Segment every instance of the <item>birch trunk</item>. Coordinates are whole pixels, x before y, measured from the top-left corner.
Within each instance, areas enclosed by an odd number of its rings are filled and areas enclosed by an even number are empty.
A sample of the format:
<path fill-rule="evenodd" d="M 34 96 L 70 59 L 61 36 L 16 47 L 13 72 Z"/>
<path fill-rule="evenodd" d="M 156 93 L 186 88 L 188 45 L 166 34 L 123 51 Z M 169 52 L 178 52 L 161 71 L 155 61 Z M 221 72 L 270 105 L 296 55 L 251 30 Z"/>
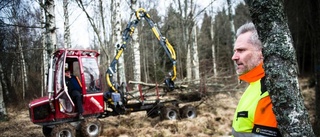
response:
<path fill-rule="evenodd" d="M 234 16 L 233 11 L 233 9 L 231 4 L 231 0 L 227 0 L 228 8 L 228 14 L 230 25 L 231 32 L 232 38 L 232 42 L 230 43 L 234 43 L 236 39 L 235 34 L 236 33 L 235 30 L 234 21 L 233 16 L 234 18 L 233 14 Z M 236 73 L 235 69 L 237 65 L 236 64 L 235 62 L 232 62 L 231 66 L 232 66 L 231 72 L 232 70 L 232 74 L 235 74 Z M 233 49 L 233 44 L 232 47 L 231 49 Z M 231 55 L 233 54 L 232 52 Z"/>
<path fill-rule="evenodd" d="M 187 68 L 186 76 L 187 80 L 191 80 L 192 78 L 191 62 L 190 51 L 190 46 L 188 42 L 189 41 L 189 37 L 188 33 L 189 33 L 187 21 L 187 7 L 188 5 L 187 0 L 184 0 L 184 8 L 182 2 L 182 0 L 178 0 L 178 8 L 180 15 L 181 18 L 179 18 L 180 20 L 180 26 L 182 29 L 182 47 L 180 47 L 180 50 L 183 52 L 178 52 L 179 55 L 177 56 L 184 56 L 186 55 L 182 55 L 185 50 L 187 51 L 186 60 L 186 70 Z M 185 68 L 183 67 L 182 67 L 179 69 L 182 73 Z M 178 62 L 183 62 L 182 60 Z"/>
<path fill-rule="evenodd" d="M 273 110 L 276 116 L 278 123 L 278 127 L 282 135 L 286 137 L 288 136 L 303 137 L 301 136 L 311 137 L 315 136 L 309 120 L 309 116 L 304 104 L 298 81 L 297 66 L 297 60 L 295 50 L 293 46 L 292 38 L 289 30 L 286 17 L 283 10 L 282 0 L 245 0 L 249 7 L 252 19 L 257 28 L 259 35 L 264 47 L 263 53 L 264 57 L 264 66 L 266 73 L 266 86 L 272 100 Z"/>
<path fill-rule="evenodd" d="M 23 52 L 22 47 L 22 45 L 21 40 L 19 27 L 16 27 L 16 29 L 18 36 L 18 44 L 19 54 L 21 61 L 21 71 L 22 75 L 21 73 L 22 85 L 22 98 L 25 99 L 26 88 L 29 86 L 27 84 L 28 82 L 26 68 L 26 66 Z"/>
<path fill-rule="evenodd" d="M 46 89 L 47 78 L 46 77 L 48 65 L 46 62 L 46 57 L 47 57 L 45 49 L 46 49 L 45 43 L 46 39 L 46 34 L 44 30 L 41 30 L 42 37 L 41 39 L 42 45 L 42 49 L 44 49 L 40 52 L 42 52 L 41 61 L 41 84 L 40 82 L 41 86 L 41 96 L 44 96 L 44 92 Z M 44 22 L 45 22 L 45 10 L 43 9 L 41 9 L 41 21 Z M 44 5 L 43 2 L 43 0 L 39 0 L 40 5 Z M 43 23 L 41 23 L 41 27 L 44 28 L 45 28 L 45 24 Z"/>
<path fill-rule="evenodd" d="M 192 38 L 193 36 L 192 40 L 193 39 L 192 43 L 193 43 L 191 48 L 192 50 L 191 49 L 192 53 L 191 52 L 192 56 L 192 61 L 193 59 L 192 63 L 193 65 L 192 69 L 193 69 L 192 71 L 194 75 L 194 79 L 196 79 L 195 83 L 199 83 L 201 81 L 197 81 L 200 80 L 199 65 L 198 49 L 196 48 L 198 48 L 197 41 L 197 27 L 198 26 L 194 25 L 192 31 Z"/>
<path fill-rule="evenodd" d="M 210 30 L 211 35 L 212 47 L 212 54 L 213 68 L 214 77 L 217 77 L 218 76 L 217 71 L 216 56 L 215 52 L 216 52 L 215 46 L 213 40 L 214 42 L 214 38 L 215 34 L 214 31 L 214 27 L 213 23 L 211 23 Z"/>
<path fill-rule="evenodd" d="M 2 69 L 2 65 L 0 62 L 0 119 L 2 119 L 2 116 L 6 116 L 7 115 L 4 99 L 4 93 L 6 90 L 7 85 L 5 80 L 4 79 L 4 74 Z"/>
<path fill-rule="evenodd" d="M 187 75 L 186 73 L 187 77 L 187 81 L 192 80 L 192 69 L 191 58 L 191 54 L 190 45 L 188 44 L 187 48 L 186 63 Z"/>
<path fill-rule="evenodd" d="M 138 36 L 139 32 L 138 34 L 138 30 L 137 27 L 134 31 L 133 36 L 132 34 L 133 48 L 133 54 L 134 66 L 133 64 L 134 81 L 141 81 L 141 66 L 140 57 L 139 40 Z M 137 6 L 137 0 L 131 0 L 132 8 L 135 12 L 136 11 L 138 7 Z M 137 84 L 136 83 L 134 87 L 137 88 Z"/>
<path fill-rule="evenodd" d="M 115 5 L 116 3 L 115 7 L 116 13 L 115 11 L 116 20 L 115 18 L 116 23 L 116 27 L 115 25 L 116 31 L 116 43 L 121 44 L 122 44 L 121 29 L 122 31 L 121 26 L 121 17 L 120 4 L 120 0 L 115 0 Z M 124 54 L 123 52 L 120 58 L 119 57 L 118 67 L 119 83 L 127 82 L 126 81 L 125 69 L 124 58 Z"/>
<path fill-rule="evenodd" d="M 68 0 L 63 0 L 63 4 L 64 16 L 64 20 L 65 18 L 64 23 L 64 47 L 67 48 L 71 48 L 71 42 L 70 35 L 71 37 L 70 33 L 69 18 L 68 7 L 69 3 Z"/>
<path fill-rule="evenodd" d="M 46 57 L 44 61 L 44 65 L 46 72 L 45 74 L 48 74 L 48 69 L 50 57 L 53 52 L 53 51 L 56 47 L 56 34 L 55 17 L 55 5 L 54 0 L 45 0 L 44 6 L 45 8 L 45 19 L 46 39 L 45 50 L 46 50 L 45 54 Z M 48 90 L 52 88 L 51 87 L 47 87 L 47 90 L 51 95 L 52 93 L 53 92 Z M 45 79 L 47 79 L 47 75 L 45 75 Z"/>
<path fill-rule="evenodd" d="M 54 0 L 45 0 L 45 6 L 46 10 L 45 14 L 46 18 L 46 30 L 47 36 L 46 41 L 47 53 L 47 57 L 49 60 L 49 56 L 54 52 L 52 51 L 56 49 L 56 44 L 57 42 L 56 37 L 56 33 L 55 16 L 55 5 Z"/>
<path fill-rule="evenodd" d="M 234 21 L 233 17 L 234 13 L 233 15 L 233 9 L 231 4 L 231 0 L 227 0 L 228 8 L 228 14 L 230 25 L 231 32 L 232 36 L 232 43 L 234 43 L 236 38 L 235 37 L 235 32 Z"/>

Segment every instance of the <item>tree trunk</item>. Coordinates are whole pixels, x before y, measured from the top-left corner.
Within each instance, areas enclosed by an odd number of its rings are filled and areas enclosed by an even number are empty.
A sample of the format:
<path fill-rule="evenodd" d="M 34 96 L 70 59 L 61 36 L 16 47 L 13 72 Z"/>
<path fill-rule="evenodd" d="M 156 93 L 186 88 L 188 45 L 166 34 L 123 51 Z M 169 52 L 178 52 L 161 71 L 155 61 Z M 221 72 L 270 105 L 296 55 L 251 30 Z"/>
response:
<path fill-rule="evenodd" d="M 44 49 L 40 52 L 42 52 L 41 61 L 41 75 L 40 73 L 41 77 L 41 97 L 44 96 L 44 92 L 46 89 L 47 78 L 46 77 L 47 72 L 46 68 L 48 68 L 46 61 L 46 57 L 47 57 L 45 49 L 46 49 L 45 46 L 45 42 L 46 44 L 45 39 L 46 41 L 45 35 L 46 35 L 44 30 L 41 30 L 41 34 L 42 36 L 41 40 L 42 44 L 42 49 Z M 44 22 L 45 22 L 45 10 L 43 9 L 41 9 L 41 21 Z M 44 5 L 43 2 L 43 0 L 39 0 L 40 5 Z M 41 23 L 41 27 L 44 28 L 45 28 L 45 24 L 43 23 Z"/>
<path fill-rule="evenodd" d="M 230 24 L 232 39 L 232 43 L 234 43 L 236 38 L 235 37 L 235 32 L 234 21 L 233 16 L 234 18 L 233 13 L 233 11 L 231 3 L 231 0 L 227 0 L 228 8 L 228 15 Z"/>
<path fill-rule="evenodd" d="M 19 27 L 16 27 L 16 29 L 18 36 L 18 45 L 19 53 L 21 61 L 21 69 L 22 69 L 21 71 L 22 75 L 21 73 L 22 87 L 22 98 L 25 99 L 26 88 L 28 87 L 28 81 L 26 71 L 26 66 L 23 52 L 22 47 L 22 45 L 21 40 Z"/>
<path fill-rule="evenodd" d="M 117 43 L 121 45 L 122 44 L 121 29 L 121 19 L 120 4 L 120 0 L 115 0 L 115 5 L 116 3 L 115 7 L 116 13 L 115 11 L 116 21 L 116 38 L 117 36 L 116 40 L 116 44 Z M 126 82 L 125 67 L 124 58 L 124 54 L 123 52 L 120 58 L 119 57 L 118 69 L 119 83 L 121 83 Z"/>
<path fill-rule="evenodd" d="M 7 90 L 5 90 L 7 86 L 5 81 L 4 78 L 2 67 L 2 65 L 0 62 L 0 119 L 4 119 L 2 118 L 5 117 L 7 114 L 4 100 L 3 95 L 4 97 L 4 92 Z"/>
<path fill-rule="evenodd" d="M 70 32 L 69 19 L 68 6 L 69 4 L 68 0 L 63 0 L 63 4 L 64 18 L 65 19 L 64 22 L 64 47 L 67 48 L 71 48 L 71 42 L 70 35 L 71 37 Z"/>
<path fill-rule="evenodd" d="M 191 56 L 191 52 L 190 48 L 191 50 L 189 43 L 187 47 L 186 62 L 187 76 L 187 80 L 192 80 L 192 71 Z"/>
<path fill-rule="evenodd" d="M 192 43 L 193 43 L 192 46 L 192 50 L 191 50 L 192 52 L 191 53 L 193 62 L 192 60 L 193 68 L 192 66 L 193 71 L 192 69 L 194 75 L 194 79 L 195 79 L 199 80 L 199 81 L 195 81 L 195 83 L 199 83 L 200 82 L 200 78 L 199 67 L 199 61 L 198 52 L 197 37 L 197 26 L 195 25 L 193 26 L 192 35 L 193 40 Z"/>
<path fill-rule="evenodd" d="M 134 33 L 132 35 L 133 54 L 134 65 L 133 68 L 133 73 L 134 81 L 141 81 L 141 68 L 140 57 L 139 40 L 138 36 L 139 32 L 138 34 L 138 30 L 137 27 L 134 31 Z M 138 9 L 137 4 L 137 0 L 131 0 L 131 2 L 132 6 L 131 4 L 133 10 L 136 11 Z M 137 84 L 135 84 L 134 89 L 138 89 Z"/>
<path fill-rule="evenodd" d="M 232 10 L 231 0 L 227 0 L 228 8 L 228 14 L 230 25 L 231 32 L 232 38 L 232 42 L 230 43 L 234 43 L 236 39 L 235 35 L 236 31 L 235 33 L 234 19 L 233 8 Z M 233 62 L 231 71 L 233 72 L 230 74 L 235 74 L 236 70 L 235 72 L 235 69 L 237 65 L 236 66 L 235 62 Z M 232 48 L 230 49 L 233 49 L 233 45 L 231 45 Z M 232 52 L 231 55 L 233 54 Z"/>
<path fill-rule="evenodd" d="M 292 41 L 292 38 L 288 27 L 286 18 L 284 14 L 282 2 L 281 0 L 246 0 L 246 2 L 249 6 L 250 11 L 253 22 L 256 26 L 264 47 L 263 53 L 264 57 L 264 66 L 266 73 L 266 86 L 272 100 L 273 110 L 276 116 L 278 123 L 278 128 L 283 136 L 294 136 L 299 137 L 303 136 L 310 137 L 316 136 L 314 134 L 309 120 L 308 113 L 304 105 L 302 95 L 299 86 L 297 74 L 297 63 L 296 56 Z"/>
<path fill-rule="evenodd" d="M 211 23 L 210 30 L 211 35 L 212 49 L 212 54 L 213 68 L 214 77 L 217 77 L 218 76 L 217 71 L 217 67 L 216 56 L 215 52 L 216 52 L 215 46 L 213 41 L 214 41 L 215 34 L 214 31 L 214 27 L 213 23 Z"/>
<path fill-rule="evenodd" d="M 45 5 L 46 11 L 45 9 L 46 21 L 46 29 L 47 37 L 46 42 L 48 59 L 52 52 L 56 49 L 56 42 L 57 44 L 56 36 L 55 13 L 55 5 L 54 0 L 45 0 Z"/>

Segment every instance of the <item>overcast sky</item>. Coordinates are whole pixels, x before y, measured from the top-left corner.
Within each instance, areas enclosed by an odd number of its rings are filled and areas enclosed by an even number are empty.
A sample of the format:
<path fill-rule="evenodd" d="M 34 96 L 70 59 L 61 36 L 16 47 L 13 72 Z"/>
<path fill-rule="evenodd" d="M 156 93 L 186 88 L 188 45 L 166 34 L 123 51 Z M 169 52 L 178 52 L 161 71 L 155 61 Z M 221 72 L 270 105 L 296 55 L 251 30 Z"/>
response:
<path fill-rule="evenodd" d="M 90 39 L 92 39 L 94 34 L 93 33 L 89 33 L 89 30 L 91 30 L 91 26 L 88 22 L 86 17 L 82 10 L 81 10 L 74 2 L 69 5 L 69 13 L 70 17 L 69 22 L 71 26 L 70 31 L 71 29 L 71 38 L 72 46 L 75 47 L 75 46 L 80 47 L 87 47 L 90 43 Z M 221 10 L 224 6 L 226 9 L 227 3 L 226 5 L 226 0 L 197 0 L 195 1 L 199 6 L 199 10 L 209 6 L 208 5 L 212 2 L 212 7 L 214 8 L 209 8 L 216 10 L 216 12 Z M 58 30 L 58 35 L 59 35 L 63 37 L 64 28 L 63 30 L 63 24 L 64 16 L 63 18 L 62 0 L 58 0 L 57 2 L 56 0 L 56 23 Z M 167 6 L 174 0 L 161 0 L 157 1 L 153 1 L 155 6 L 158 10 L 160 15 L 164 16 L 166 9 Z M 121 2 L 122 5 L 121 8 L 123 12 L 121 14 L 122 20 L 129 20 L 131 11 L 128 8 L 129 4 L 129 0 L 120 0 L 126 2 Z M 237 5 L 237 3 L 242 2 L 242 0 L 230 0 L 233 1 L 233 6 Z M 200 15 L 197 23 L 200 24 L 201 22 L 201 17 L 204 15 Z M 107 28 L 108 33 L 110 30 L 111 32 L 110 28 Z M 122 26 L 122 30 L 124 27 L 126 26 Z"/>

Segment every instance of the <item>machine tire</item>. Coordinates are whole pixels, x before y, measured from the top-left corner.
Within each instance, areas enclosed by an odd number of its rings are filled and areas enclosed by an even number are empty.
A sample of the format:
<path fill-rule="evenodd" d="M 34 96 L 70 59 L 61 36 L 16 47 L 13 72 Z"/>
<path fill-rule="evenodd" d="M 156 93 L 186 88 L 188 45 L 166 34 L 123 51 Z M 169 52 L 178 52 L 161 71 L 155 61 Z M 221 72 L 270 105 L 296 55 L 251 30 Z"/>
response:
<path fill-rule="evenodd" d="M 42 132 L 45 137 L 50 137 L 52 132 L 52 128 L 47 126 L 43 126 L 42 128 Z"/>
<path fill-rule="evenodd" d="M 64 124 L 57 125 L 52 129 L 51 136 L 54 137 L 75 137 L 76 135 L 76 131 L 75 127 L 68 123 L 62 123 Z"/>
<path fill-rule="evenodd" d="M 162 107 L 160 115 L 162 121 L 163 120 L 175 120 L 179 119 L 179 109 L 177 107 L 170 105 L 171 106 L 166 106 Z"/>
<path fill-rule="evenodd" d="M 180 109 L 180 114 L 181 118 L 186 118 L 191 119 L 197 117 L 197 112 L 195 107 L 191 105 L 186 105 L 181 108 Z"/>
<path fill-rule="evenodd" d="M 152 109 L 148 109 L 146 112 L 148 117 L 154 118 L 158 116 L 159 116 L 159 109 L 158 108 L 154 108 Z"/>
<path fill-rule="evenodd" d="M 102 135 L 103 127 L 101 121 L 100 121 L 96 118 L 87 118 L 89 119 L 85 119 L 82 123 L 81 121 L 80 129 L 81 127 L 80 131 L 82 136 L 85 137 L 98 137 L 101 133 Z"/>

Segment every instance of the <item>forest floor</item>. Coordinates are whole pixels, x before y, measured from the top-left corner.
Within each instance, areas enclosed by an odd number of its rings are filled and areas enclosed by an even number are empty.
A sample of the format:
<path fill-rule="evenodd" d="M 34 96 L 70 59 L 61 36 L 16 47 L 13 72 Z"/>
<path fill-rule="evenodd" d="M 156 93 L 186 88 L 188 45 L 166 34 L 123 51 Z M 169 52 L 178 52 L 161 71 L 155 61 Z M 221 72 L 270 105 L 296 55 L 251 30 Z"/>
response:
<path fill-rule="evenodd" d="M 104 125 L 102 136 L 105 137 L 222 137 L 231 136 L 231 125 L 234 111 L 246 85 L 245 84 L 241 84 L 236 87 L 231 88 L 230 86 L 221 88 L 219 90 L 207 88 L 207 92 L 211 92 L 201 104 L 198 103 L 198 116 L 194 119 L 185 119 L 172 121 L 168 120 L 162 121 L 157 117 L 153 118 L 146 117 L 146 112 L 138 112 L 127 115 L 114 116 L 102 119 L 100 119 Z M 0 122 L 0 136 L 11 137 L 39 137 L 43 136 L 41 126 L 33 124 L 29 118 L 29 113 L 27 107 L 18 110 L 16 106 L 7 108 L 8 117 L 8 121 L 4 121 Z M 315 105 L 314 88 L 309 88 L 307 83 L 308 79 L 300 79 L 300 83 L 306 107 L 308 109 L 311 122 L 314 122 L 314 114 Z"/>

